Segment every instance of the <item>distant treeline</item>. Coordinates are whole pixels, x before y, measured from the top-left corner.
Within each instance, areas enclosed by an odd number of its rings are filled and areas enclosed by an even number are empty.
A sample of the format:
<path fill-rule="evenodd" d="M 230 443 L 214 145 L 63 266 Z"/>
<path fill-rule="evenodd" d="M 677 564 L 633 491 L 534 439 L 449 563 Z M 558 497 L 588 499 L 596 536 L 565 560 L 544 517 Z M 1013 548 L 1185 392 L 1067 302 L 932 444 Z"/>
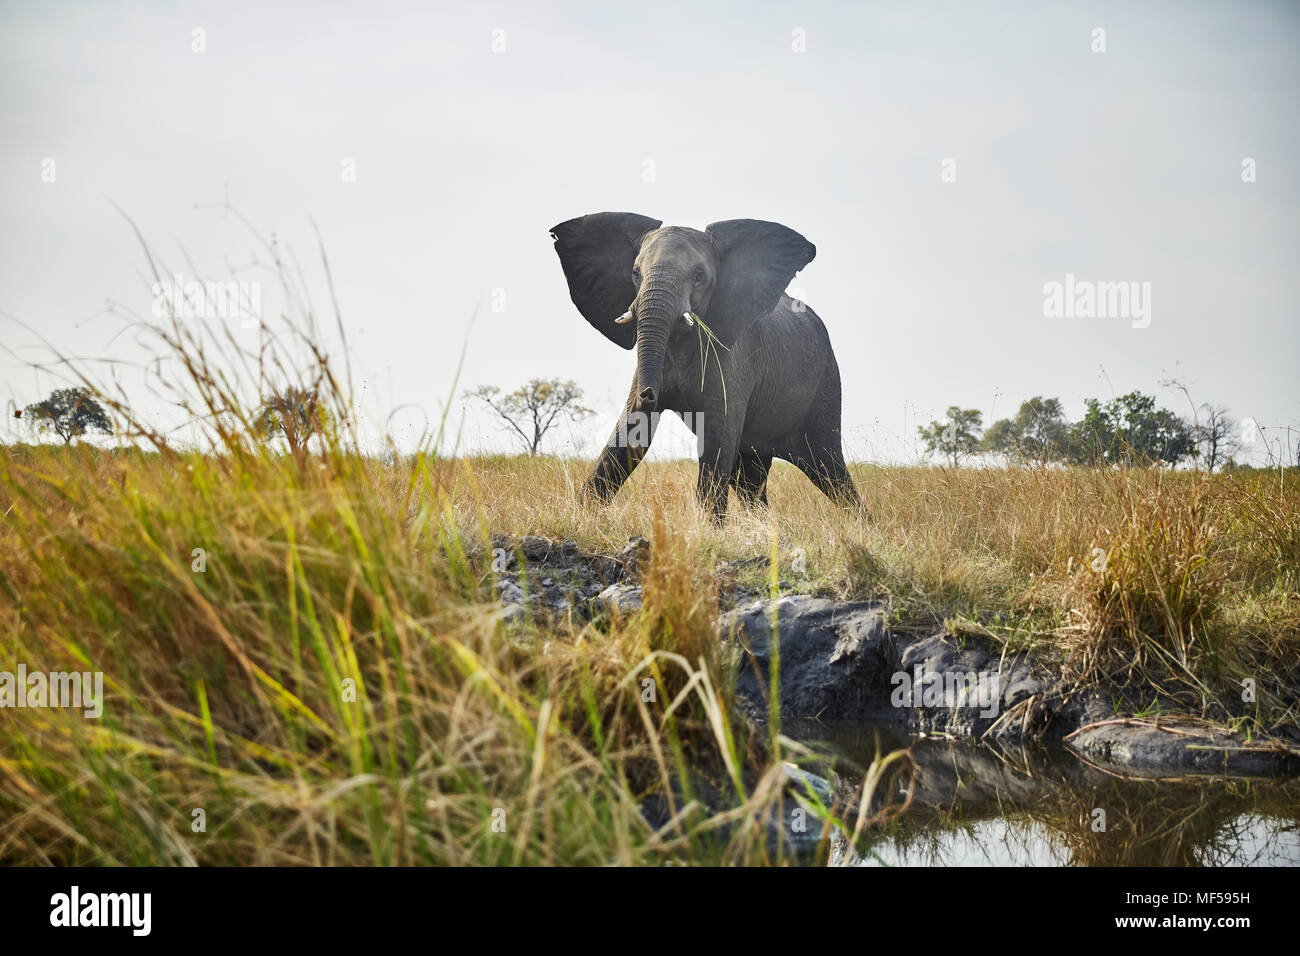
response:
<path fill-rule="evenodd" d="M 1094 398 L 1086 399 L 1086 413 L 1079 421 L 1069 422 L 1059 399 L 1037 396 L 1022 403 L 1015 417 L 997 420 L 984 432 L 981 411 L 952 406 L 947 409 L 947 421 L 934 421 L 917 429 L 929 454 L 942 456 L 955 466 L 964 458 L 983 453 L 998 455 L 1013 463 L 1041 465 L 1056 462 L 1090 465 L 1174 465 L 1189 460 L 1199 460 L 1207 469 L 1238 467 L 1232 457 L 1259 438 L 1257 425 L 1248 419 L 1238 424 L 1223 407 L 1200 405 L 1192 422 L 1157 404 L 1155 397 L 1135 391 L 1106 402 Z"/>

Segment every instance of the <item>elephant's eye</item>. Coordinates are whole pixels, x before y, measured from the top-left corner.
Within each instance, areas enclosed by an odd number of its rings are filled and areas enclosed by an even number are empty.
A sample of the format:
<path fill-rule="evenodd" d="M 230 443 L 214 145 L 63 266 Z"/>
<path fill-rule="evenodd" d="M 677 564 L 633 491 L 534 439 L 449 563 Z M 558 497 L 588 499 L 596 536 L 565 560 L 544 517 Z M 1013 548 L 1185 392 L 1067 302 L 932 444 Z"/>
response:
<path fill-rule="evenodd" d="M 694 275 L 693 280 L 695 286 L 704 286 L 707 280 L 707 273 L 702 269 L 697 269 Z"/>
<path fill-rule="evenodd" d="M 639 285 L 642 279 L 642 275 L 639 268 L 634 267 L 632 271 L 632 278 L 634 282 Z"/>

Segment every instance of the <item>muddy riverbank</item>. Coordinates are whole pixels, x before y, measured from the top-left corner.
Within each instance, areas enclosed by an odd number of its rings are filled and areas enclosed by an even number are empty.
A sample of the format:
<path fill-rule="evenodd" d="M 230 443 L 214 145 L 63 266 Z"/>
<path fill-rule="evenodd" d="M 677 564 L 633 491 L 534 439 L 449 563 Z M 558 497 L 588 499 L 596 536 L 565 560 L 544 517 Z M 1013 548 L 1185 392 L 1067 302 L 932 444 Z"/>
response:
<path fill-rule="evenodd" d="M 733 650 L 739 696 L 753 720 L 767 718 L 772 664 L 778 661 L 780 716 L 841 726 L 894 724 L 899 731 L 987 744 L 1006 751 L 1042 742 L 1060 746 L 1088 765 L 1127 776 L 1166 777 L 1185 775 L 1284 776 L 1300 774 L 1300 740 L 1248 738 L 1180 709 L 1178 702 L 1149 687 L 1079 685 L 1059 663 L 1023 650 L 1013 651 L 985 637 L 892 626 L 888 606 L 872 601 L 839 601 L 811 594 L 788 594 L 771 600 L 737 582 L 745 565 L 764 565 L 765 557 L 718 565 L 715 574 L 720 606 L 719 639 Z M 493 541 L 493 570 L 507 623 L 531 616 L 544 626 L 635 613 L 641 605 L 640 573 L 650 556 L 648 541 L 635 537 L 620 551 L 608 554 L 585 552 L 572 543 L 531 536 L 517 539 L 498 535 Z"/>

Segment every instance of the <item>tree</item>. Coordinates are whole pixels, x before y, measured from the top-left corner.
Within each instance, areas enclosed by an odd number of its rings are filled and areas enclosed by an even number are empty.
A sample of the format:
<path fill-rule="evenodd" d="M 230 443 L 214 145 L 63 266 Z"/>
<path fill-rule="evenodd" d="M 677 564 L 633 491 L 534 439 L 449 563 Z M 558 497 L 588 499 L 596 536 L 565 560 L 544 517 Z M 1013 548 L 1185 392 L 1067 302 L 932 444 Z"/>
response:
<path fill-rule="evenodd" d="M 1020 436 L 1013 419 L 1001 419 L 994 422 L 985 432 L 981 442 L 981 446 L 983 450 L 1004 456 L 1008 459 L 1019 459 Z"/>
<path fill-rule="evenodd" d="M 1098 399 L 1087 399 L 1085 417 L 1071 427 L 1068 453 L 1072 461 L 1091 464 L 1150 464 L 1162 461 L 1175 464 L 1197 452 L 1192 426 L 1169 410 L 1156 407 L 1155 398 L 1135 391 L 1103 404 Z"/>
<path fill-rule="evenodd" d="M 1143 434 L 1145 445 L 1140 459 L 1148 463 L 1163 462 L 1173 465 L 1187 458 L 1194 458 L 1196 454 L 1195 434 L 1192 427 L 1185 419 L 1166 409 L 1159 409 L 1154 413 L 1148 431 Z"/>
<path fill-rule="evenodd" d="M 1085 416 L 1071 426 L 1068 453 L 1070 460 L 1082 464 L 1103 464 L 1109 462 L 1116 446 L 1115 425 L 1107 408 L 1096 398 L 1085 399 Z"/>
<path fill-rule="evenodd" d="M 85 388 L 73 387 L 53 391 L 46 400 L 30 405 L 24 410 L 36 427 L 51 427 L 68 445 L 74 437 L 79 437 L 89 431 L 108 433 L 112 431 L 110 419 L 101 404 Z"/>
<path fill-rule="evenodd" d="M 468 399 L 481 401 L 494 411 L 520 438 L 531 455 L 535 456 L 545 435 L 561 419 L 577 421 L 595 413 L 581 404 L 582 390 L 573 381 L 567 380 L 535 378 L 506 396 L 500 396 L 500 389 L 494 386 L 481 386 L 465 394 Z"/>
<path fill-rule="evenodd" d="M 1022 403 L 1014 419 L 1003 419 L 994 423 L 985 434 L 982 444 L 983 449 L 1005 455 L 1009 458 L 1041 464 L 1064 458 L 1068 442 L 1069 426 L 1060 399 L 1037 396 Z"/>
<path fill-rule="evenodd" d="M 1237 424 L 1229 417 L 1227 409 L 1206 403 L 1200 407 L 1206 412 L 1197 422 L 1195 440 L 1208 471 L 1213 472 L 1216 466 L 1230 461 L 1237 452 L 1241 450 Z"/>
<path fill-rule="evenodd" d="M 255 424 L 262 435 L 268 439 L 278 433 L 283 433 L 291 451 L 296 455 L 313 435 L 322 431 L 324 412 L 316 390 L 291 385 L 281 392 L 266 396 L 258 412 Z"/>
<path fill-rule="evenodd" d="M 918 427 L 918 433 L 925 443 L 928 454 L 940 453 L 946 457 L 955 468 L 961 458 L 976 453 L 980 447 L 979 431 L 982 425 L 982 413 L 973 409 L 962 410 L 957 406 L 950 406 L 947 410 L 948 422 L 932 421 L 929 426 Z"/>

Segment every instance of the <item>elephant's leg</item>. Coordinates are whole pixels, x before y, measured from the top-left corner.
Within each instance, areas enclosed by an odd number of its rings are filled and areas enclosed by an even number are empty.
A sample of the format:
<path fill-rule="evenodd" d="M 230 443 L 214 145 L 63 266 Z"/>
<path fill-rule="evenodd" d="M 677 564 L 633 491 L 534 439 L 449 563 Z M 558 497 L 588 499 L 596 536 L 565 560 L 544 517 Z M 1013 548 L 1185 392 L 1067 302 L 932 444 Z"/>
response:
<path fill-rule="evenodd" d="M 841 505 L 857 507 L 862 503 L 838 447 L 828 447 L 823 444 L 819 447 L 814 445 L 803 453 L 792 456 L 793 463 L 803 471 L 816 486 L 831 499 Z"/>
<path fill-rule="evenodd" d="M 837 365 L 832 361 L 822 380 L 804 423 L 803 434 L 795 443 L 790 460 L 806 474 L 820 490 L 837 503 L 857 507 L 862 503 L 847 469 L 842 452 L 841 419 L 841 385 Z"/>
<path fill-rule="evenodd" d="M 636 410 L 636 382 L 625 406 L 623 415 L 583 486 L 583 494 L 602 502 L 611 500 L 648 451 L 658 424 L 659 413 L 645 413 Z"/>
<path fill-rule="evenodd" d="M 772 455 L 762 455 L 750 448 L 740 451 L 736 470 L 733 475 L 732 484 L 741 502 L 748 506 L 758 505 L 767 506 L 766 484 L 772 461 Z"/>
<path fill-rule="evenodd" d="M 697 485 L 697 496 L 700 504 L 712 517 L 716 524 L 725 520 L 729 487 L 737 468 L 738 446 L 737 437 L 724 427 L 722 434 L 711 436 L 706 433 L 699 461 L 699 475 Z"/>

